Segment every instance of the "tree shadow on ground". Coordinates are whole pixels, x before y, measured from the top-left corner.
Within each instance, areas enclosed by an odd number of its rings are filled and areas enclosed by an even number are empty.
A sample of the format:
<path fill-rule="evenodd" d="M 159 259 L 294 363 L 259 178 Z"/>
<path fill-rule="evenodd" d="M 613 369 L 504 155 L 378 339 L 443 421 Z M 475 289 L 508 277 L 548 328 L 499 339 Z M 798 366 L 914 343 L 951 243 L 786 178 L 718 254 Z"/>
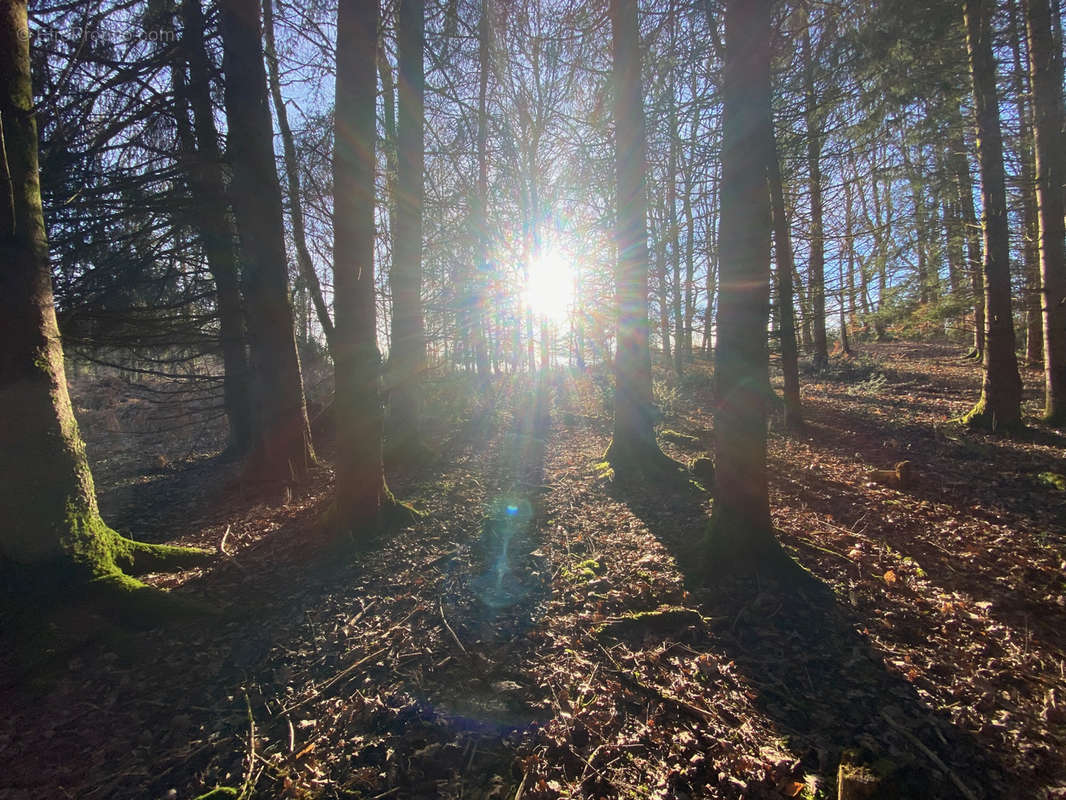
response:
<path fill-rule="evenodd" d="M 1041 473 L 1066 474 L 1066 437 L 1050 429 L 1033 427 L 1010 439 L 973 433 L 958 427 L 931 429 L 930 425 L 915 424 L 853 416 L 822 404 L 809 403 L 805 409 L 806 419 L 805 437 L 812 447 L 848 459 L 858 456 L 870 466 L 888 467 L 898 460 L 911 460 L 923 478 L 906 493 L 929 502 L 950 504 L 965 514 L 973 514 L 975 507 L 993 513 L 989 521 L 1041 527 L 1048 526 L 1049 521 L 1036 515 L 1041 509 L 1062 511 L 1049 517 L 1059 519 L 1058 525 L 1051 521 L 1050 528 L 1066 534 L 1066 492 L 1058 491 L 1040 481 Z M 1038 445 L 1049 449 L 1018 451 L 1026 444 Z M 1040 493 L 1041 503 L 1033 503 L 1033 493 Z"/>
<path fill-rule="evenodd" d="M 927 510 L 908 524 L 900 520 L 900 500 L 858 490 L 853 486 L 807 472 L 801 485 L 779 479 L 772 482 L 787 505 L 801 505 L 832 520 L 840 530 L 856 532 L 855 538 L 881 543 L 914 561 L 942 591 L 991 602 L 994 616 L 1014 630 L 1018 639 L 1041 643 L 1054 653 L 1063 650 L 1066 610 L 1048 599 L 1057 593 L 1061 584 L 1058 558 L 1051 559 L 1043 553 L 1045 564 L 1024 563 L 1017 556 L 1014 563 L 1006 559 L 1011 555 L 1018 556 L 1016 543 L 1003 544 L 1002 537 L 993 532 L 989 538 L 947 543 L 959 551 L 982 550 L 983 558 L 967 558 L 934 541 L 945 534 L 932 512 Z M 971 509 L 970 516 L 981 520 Z M 916 495 L 920 498 L 926 494 L 920 490 Z"/>
<path fill-rule="evenodd" d="M 802 761 L 801 769 L 833 780 L 844 749 L 856 748 L 877 769 L 889 773 L 890 797 L 958 797 L 963 793 L 957 781 L 975 796 L 1003 796 L 1006 787 L 996 754 L 985 751 L 974 737 L 928 705 L 903 675 L 890 669 L 863 634 L 863 620 L 838 602 L 826 585 L 813 580 L 801 587 L 752 578 L 722 578 L 712 587 L 703 586 L 700 545 L 708 521 L 699 494 L 684 491 L 665 499 L 660 488 L 653 493 L 634 488 L 626 491 L 628 506 L 673 555 L 702 614 L 720 621 L 711 643 L 740 668 L 756 695 L 753 703 L 770 718 Z M 664 515 L 664 504 L 673 510 Z"/>
<path fill-rule="evenodd" d="M 251 520 L 270 532 L 173 590 L 175 594 L 218 603 L 224 614 L 147 631 L 111 631 L 73 652 L 57 654 L 48 674 L 34 684 L 0 685 L 0 697 L 15 733 L 2 744 L 26 754 L 17 764 L 7 764 L 5 783 L 29 796 L 54 796 L 58 786 L 72 787 L 79 796 L 127 798 L 163 795 L 176 786 L 181 796 L 192 796 L 216 783 L 239 786 L 247 769 L 249 725 L 253 724 L 262 759 L 281 757 L 318 740 L 321 751 L 350 739 L 345 758 L 328 769 L 332 784 L 373 796 L 428 797 L 458 773 L 470 788 L 508 774 L 510 755 L 498 749 L 502 733 L 530 723 L 536 715 L 499 685 L 518 677 L 524 650 L 513 643 L 530 624 L 547 589 L 546 576 L 536 577 L 537 492 L 543 480 L 544 443 L 550 423 L 544 392 L 516 396 L 513 420 L 502 430 L 489 423 L 452 454 L 452 463 L 425 463 L 411 481 L 395 481 L 398 496 L 408 496 L 420 481 L 436 484 L 461 461 L 468 484 L 484 487 L 487 499 L 520 494 L 534 498 L 510 541 L 508 580 L 525 582 L 523 592 L 493 608 L 478 597 L 473 583 L 486 562 L 494 566 L 496 551 L 487 546 L 484 559 L 477 553 L 480 533 L 500 534 L 500 504 L 442 496 L 434 514 L 392 534 L 341 547 L 315 526 L 333 498 L 329 482 L 295 508 Z M 297 781 L 301 768 L 294 757 L 271 779 L 269 767 L 259 791 L 281 795 L 285 775 Z M 447 702 L 449 695 L 470 701 L 463 710 Z"/>

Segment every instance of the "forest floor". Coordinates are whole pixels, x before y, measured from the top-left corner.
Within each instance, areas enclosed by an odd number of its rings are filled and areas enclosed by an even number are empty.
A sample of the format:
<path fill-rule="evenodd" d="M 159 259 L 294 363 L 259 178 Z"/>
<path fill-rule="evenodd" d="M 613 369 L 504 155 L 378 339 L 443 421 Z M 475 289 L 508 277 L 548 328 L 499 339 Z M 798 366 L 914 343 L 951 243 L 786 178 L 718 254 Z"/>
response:
<path fill-rule="evenodd" d="M 1035 422 L 1040 373 L 1025 372 L 1030 430 L 1015 440 L 969 433 L 948 421 L 969 409 L 979 389 L 979 368 L 950 346 L 897 344 L 861 345 L 861 359 L 835 359 L 828 373 L 804 376 L 805 432 L 770 434 L 772 510 L 784 547 L 832 591 L 808 595 L 741 580 L 702 587 L 693 572 L 712 500 L 697 485 L 670 489 L 614 483 L 598 465 L 611 435 L 608 381 L 561 371 L 535 391 L 529 377 L 507 377 L 479 398 L 460 380 L 441 381 L 427 410 L 427 431 L 440 456 L 390 480 L 393 489 L 428 514 L 391 538 L 348 547 L 322 541 L 313 531 L 333 492 L 328 467 L 299 491 L 266 498 L 241 485 L 234 464 L 187 450 L 148 469 L 108 453 L 84 421 L 106 519 L 140 538 L 225 549 L 213 567 L 148 581 L 220 606 L 221 616 L 144 631 L 110 631 L 46 661 L 20 661 L 24 647 L 0 637 L 0 798 L 192 798 L 217 786 L 233 787 L 248 797 L 323 798 L 828 798 L 843 752 L 884 774 L 895 797 L 1066 797 L 1066 436 Z M 657 372 L 664 450 L 683 462 L 706 453 L 711 435 L 709 376 L 698 364 L 681 381 Z M 866 471 L 907 459 L 919 469 L 917 485 L 900 491 L 869 482 Z"/>

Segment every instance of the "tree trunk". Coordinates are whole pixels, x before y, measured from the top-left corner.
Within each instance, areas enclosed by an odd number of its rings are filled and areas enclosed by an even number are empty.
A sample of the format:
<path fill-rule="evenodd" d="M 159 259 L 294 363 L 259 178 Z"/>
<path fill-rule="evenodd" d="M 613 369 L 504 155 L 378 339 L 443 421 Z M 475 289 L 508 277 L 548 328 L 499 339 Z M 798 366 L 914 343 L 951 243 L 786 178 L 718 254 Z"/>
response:
<path fill-rule="evenodd" d="M 654 433 L 650 350 L 648 338 L 648 270 L 645 138 L 645 126 L 640 75 L 641 67 L 636 0 L 610 0 L 613 62 L 616 188 L 616 245 L 615 290 L 618 315 L 615 366 L 615 398 L 613 438 L 605 457 L 619 475 L 659 468 L 668 460 L 658 447 Z"/>
<path fill-rule="evenodd" d="M 917 264 L 916 268 L 919 302 L 924 305 L 931 301 L 932 296 L 928 264 L 929 242 L 925 196 L 925 184 L 922 167 L 916 170 L 910 157 L 908 148 L 905 144 L 900 147 L 905 172 L 910 186 L 914 216 L 916 243 L 915 247 Z M 901 139 L 905 133 L 901 129 Z M 921 163 L 921 152 L 919 154 Z"/>
<path fill-rule="evenodd" d="M 183 47 L 189 70 L 188 96 L 193 115 L 196 152 L 189 155 L 189 179 L 195 219 L 211 274 L 215 282 L 224 372 L 224 403 L 230 429 L 231 445 L 237 453 L 246 454 L 253 442 L 252 409 L 249 388 L 251 380 L 246 343 L 245 319 L 240 290 L 240 280 L 232 215 L 229 209 L 210 87 L 210 67 L 204 43 L 204 22 L 200 0 L 185 0 L 182 7 L 184 24 Z"/>
<path fill-rule="evenodd" d="M 397 209 L 390 277 L 393 295 L 392 337 L 389 364 L 390 402 L 390 436 L 395 451 L 414 455 L 420 444 L 420 385 L 425 366 L 425 340 L 421 299 L 422 278 L 424 125 L 424 0 L 400 0 L 397 21 L 398 68 L 397 193 L 395 200 Z"/>
<path fill-rule="evenodd" d="M 718 249 L 718 214 L 717 193 L 719 181 L 715 181 L 711 188 L 709 216 L 706 233 L 708 243 L 707 248 L 707 268 L 705 285 L 706 297 L 704 315 L 703 348 L 705 355 L 709 360 L 712 353 L 712 332 L 714 321 L 714 307 L 717 289 Z"/>
<path fill-rule="evenodd" d="M 695 235 L 691 196 L 692 189 L 691 182 L 691 174 L 686 178 L 683 202 L 683 211 L 685 218 L 686 229 L 685 250 L 685 286 L 684 309 L 684 345 L 686 358 L 691 359 L 693 352 L 692 342 L 693 336 L 694 313 L 695 243 Z"/>
<path fill-rule="evenodd" d="M 322 293 L 321 285 L 307 246 L 298 163 L 294 142 L 281 89 L 278 61 L 274 36 L 273 0 L 262 0 L 269 84 L 282 141 L 293 234 L 299 270 L 315 308 L 317 317 L 331 351 L 334 327 Z"/>
<path fill-rule="evenodd" d="M 670 248 L 671 278 L 671 304 L 673 315 L 674 339 L 674 363 L 675 373 L 679 376 L 683 373 L 684 343 L 684 328 L 682 298 L 681 262 L 679 243 L 679 228 L 677 220 L 677 201 L 676 194 L 678 163 L 678 118 L 675 95 L 675 87 L 671 71 L 668 121 L 670 140 L 668 158 L 665 224 Z M 672 20 L 674 7 L 671 2 L 671 16 Z"/>
<path fill-rule="evenodd" d="M 0 4 L 0 217 L 0 341 L 0 475 L 4 476 L 0 484 L 0 562 L 17 565 L 17 578 L 50 594 L 78 588 L 117 602 L 119 612 L 146 613 L 160 607 L 160 593 L 127 576 L 122 569 L 145 571 L 196 565 L 209 560 L 209 554 L 198 550 L 145 544 L 126 539 L 108 528 L 99 515 L 91 472 L 68 394 L 61 342 L 54 308 L 47 241 L 41 202 L 36 125 L 30 77 L 29 35 L 26 2 L 9 0 Z"/>
<path fill-rule="evenodd" d="M 1023 62 L 1020 25 L 1024 25 L 1024 18 L 1020 22 L 1017 4 L 1010 0 L 1010 36 L 1013 61 L 1013 87 L 1016 111 L 1019 122 L 1018 153 L 1020 168 L 1018 177 L 1022 202 L 1022 247 L 1025 283 L 1025 328 L 1026 332 L 1025 357 L 1027 364 L 1034 366 L 1043 365 L 1043 338 L 1039 236 L 1035 166 L 1033 118 L 1027 98 L 1031 97 Z"/>
<path fill-rule="evenodd" d="M 489 47 L 490 22 L 488 14 L 490 0 L 481 0 L 478 31 L 479 49 L 479 81 L 477 142 L 478 180 L 473 222 L 476 247 L 475 297 L 477 365 L 479 377 L 483 380 L 488 379 L 489 367 L 485 338 L 486 332 L 486 321 L 485 308 L 488 293 L 486 283 L 489 277 L 489 240 L 487 215 L 488 193 L 488 162 L 487 147 L 488 129 L 487 96 L 490 52 Z"/>
<path fill-rule="evenodd" d="M 1043 322 L 1045 377 L 1045 420 L 1056 425 L 1066 424 L 1066 254 L 1064 250 L 1064 209 L 1063 186 L 1066 181 L 1066 161 L 1061 73 L 1056 64 L 1058 50 L 1054 42 L 1049 4 L 1047 0 L 1026 0 L 1031 82 L 1034 101 L 1035 137 L 1041 283 L 1041 305 Z"/>
<path fill-rule="evenodd" d="M 770 565 L 770 557 L 781 557 L 770 517 L 766 464 L 767 419 L 769 398 L 767 327 L 769 314 L 770 244 L 770 212 L 766 178 L 772 137 L 770 103 L 770 13 L 768 0 L 728 0 L 726 7 L 726 49 L 723 82 L 723 141 L 721 203 L 721 270 L 716 353 L 716 490 L 708 537 L 708 569 L 728 574 L 739 564 L 754 571 Z"/>
<path fill-rule="evenodd" d="M 662 341 L 662 351 L 664 360 L 668 362 L 672 359 L 672 352 L 670 330 L 670 296 L 666 262 L 667 238 L 666 208 L 662 207 L 661 228 L 654 238 L 655 244 L 655 262 L 660 334 Z"/>
<path fill-rule="evenodd" d="M 971 355 L 979 360 L 983 360 L 985 348 L 985 298 L 981 228 L 976 217 L 973 195 L 973 184 L 961 134 L 952 144 L 950 162 L 958 194 L 959 204 L 966 233 L 965 238 L 968 269 L 974 301 L 974 340 Z"/>
<path fill-rule="evenodd" d="M 840 340 L 842 354 L 850 354 L 851 350 L 848 338 L 848 322 L 847 314 L 848 298 L 854 296 L 846 291 L 847 285 L 844 272 L 845 260 L 847 265 L 847 280 L 853 288 L 854 262 L 855 257 L 853 233 L 853 209 L 850 183 L 844 182 L 845 204 L 845 238 L 844 245 L 846 252 L 846 258 L 838 259 L 838 264 Z"/>
<path fill-rule="evenodd" d="M 264 481 L 305 481 L 315 458 L 309 430 L 289 294 L 287 261 L 283 236 L 283 213 L 273 147 L 273 129 L 268 104 L 258 0 L 224 0 L 220 5 L 223 41 L 223 69 L 226 77 L 225 102 L 228 125 L 228 151 L 233 171 L 231 196 L 240 237 L 253 389 L 255 443 L 249 464 L 251 474 Z"/>
<path fill-rule="evenodd" d="M 798 371 L 798 357 L 795 326 L 793 274 L 795 268 L 790 230 L 788 223 L 779 158 L 772 124 L 769 129 L 770 142 L 767 165 L 776 258 L 776 278 L 778 302 L 778 321 L 781 344 L 781 355 L 784 384 L 783 395 L 785 426 L 794 429 L 801 427 L 803 423 Z"/>
<path fill-rule="evenodd" d="M 384 514 L 399 507 L 386 486 L 382 456 L 383 410 L 380 393 L 381 359 L 377 344 L 374 261 L 376 75 L 378 0 L 340 0 L 337 25 L 338 44 L 335 108 L 334 187 L 334 269 L 336 421 L 337 435 L 336 481 L 333 527 L 363 536 L 377 527 Z"/>
<path fill-rule="evenodd" d="M 981 170 L 984 234 L 984 253 L 983 270 L 987 318 L 982 392 L 978 403 L 963 419 L 968 425 L 991 431 L 1006 431 L 1022 427 L 1020 408 L 1021 386 L 1015 353 L 1015 339 L 1011 308 L 1009 265 L 1009 240 L 1001 130 L 996 91 L 996 71 L 992 45 L 992 28 L 993 0 L 965 0 L 964 6 L 970 67 L 975 101 L 978 158 Z"/>
<path fill-rule="evenodd" d="M 813 361 L 816 371 L 825 368 L 828 363 L 828 353 L 825 300 L 823 206 L 820 159 L 821 153 L 821 135 L 818 117 L 818 99 L 815 87 L 813 57 L 809 26 L 804 31 L 803 46 L 804 60 L 806 138 L 809 180 L 811 224 L 808 287 L 811 299 L 811 320 L 813 339 Z"/>

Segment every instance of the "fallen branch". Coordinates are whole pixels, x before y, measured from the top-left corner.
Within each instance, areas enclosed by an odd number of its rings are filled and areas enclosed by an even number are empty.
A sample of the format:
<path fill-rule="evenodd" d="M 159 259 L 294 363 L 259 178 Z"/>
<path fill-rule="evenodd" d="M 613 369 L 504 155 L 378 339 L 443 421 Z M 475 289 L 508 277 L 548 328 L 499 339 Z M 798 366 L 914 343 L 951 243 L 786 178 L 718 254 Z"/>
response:
<path fill-rule="evenodd" d="M 453 629 L 448 622 L 444 613 L 442 598 L 439 602 L 439 606 L 441 618 L 445 627 L 451 635 L 460 649 L 465 655 L 469 656 L 469 653 L 466 649 Z"/>

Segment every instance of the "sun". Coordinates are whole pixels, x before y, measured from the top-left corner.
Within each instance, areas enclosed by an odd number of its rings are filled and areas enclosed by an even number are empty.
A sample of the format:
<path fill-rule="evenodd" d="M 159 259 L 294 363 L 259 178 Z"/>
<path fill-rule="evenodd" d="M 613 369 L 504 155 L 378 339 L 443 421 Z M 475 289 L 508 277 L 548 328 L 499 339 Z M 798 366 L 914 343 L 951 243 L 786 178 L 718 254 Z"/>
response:
<path fill-rule="evenodd" d="M 571 305 L 574 275 L 572 261 L 557 249 L 547 249 L 530 263 L 529 275 L 524 294 L 526 303 L 535 315 L 557 323 L 565 321 Z"/>

